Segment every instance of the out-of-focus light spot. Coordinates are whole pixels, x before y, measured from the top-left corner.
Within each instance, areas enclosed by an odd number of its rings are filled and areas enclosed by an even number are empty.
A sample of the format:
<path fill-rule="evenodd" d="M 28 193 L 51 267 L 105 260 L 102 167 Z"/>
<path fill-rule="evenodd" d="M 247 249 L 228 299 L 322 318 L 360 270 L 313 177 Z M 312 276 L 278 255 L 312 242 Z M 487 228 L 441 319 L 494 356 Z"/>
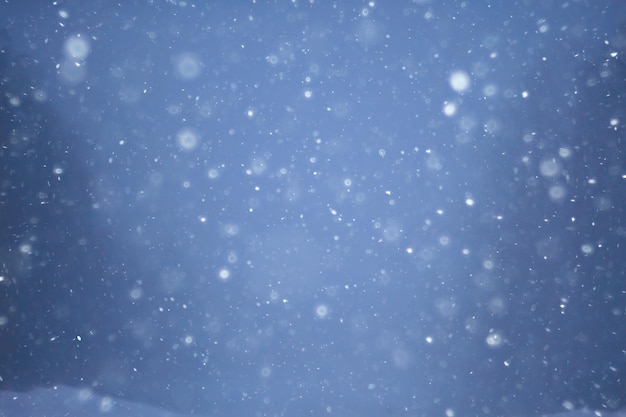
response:
<path fill-rule="evenodd" d="M 487 85 L 483 88 L 483 93 L 485 96 L 486 97 L 494 97 L 497 92 L 497 88 L 495 85 L 491 84 Z"/>
<path fill-rule="evenodd" d="M 140 288 L 133 288 L 130 292 L 130 298 L 133 300 L 138 300 L 142 298 L 143 294 L 143 290 Z"/>
<path fill-rule="evenodd" d="M 252 160 L 249 167 L 246 171 L 247 176 L 248 175 L 260 175 L 264 173 L 267 169 L 267 162 L 265 158 L 257 157 Z"/>
<path fill-rule="evenodd" d="M 216 179 L 219 177 L 219 173 L 218 169 L 214 168 L 212 168 L 208 170 L 207 175 L 210 179 Z"/>
<path fill-rule="evenodd" d="M 483 127 L 484 132 L 490 134 L 495 134 L 499 131 L 501 126 L 499 122 L 498 121 L 494 119 L 489 119 L 491 120 L 486 121 Z"/>
<path fill-rule="evenodd" d="M 581 252 L 585 255 L 589 255 L 593 254 L 595 250 L 592 244 L 586 243 L 581 246 Z"/>
<path fill-rule="evenodd" d="M 202 63 L 200 59 L 196 54 L 192 53 L 183 53 L 174 58 L 175 74 L 180 78 L 186 81 L 190 81 L 195 79 L 201 74 L 202 70 Z"/>
<path fill-rule="evenodd" d="M 222 281 L 228 281 L 231 277 L 231 271 L 227 268 L 223 268 L 218 271 L 218 278 Z"/>
<path fill-rule="evenodd" d="M 20 244 L 19 249 L 20 253 L 24 254 L 25 255 L 31 255 L 32 253 L 32 245 L 28 243 L 25 243 L 21 245 Z"/>
<path fill-rule="evenodd" d="M 544 20 L 546 19 L 541 19 L 537 22 L 538 28 L 538 32 L 540 33 L 544 33 L 548 32 L 550 28 L 549 24 Z"/>
<path fill-rule="evenodd" d="M 316 316 L 321 319 L 326 319 L 329 313 L 329 309 L 328 306 L 324 304 L 319 304 L 321 305 L 316 306 L 315 311 Z"/>
<path fill-rule="evenodd" d="M 407 369 L 411 363 L 412 359 L 410 352 L 403 348 L 397 348 L 392 351 L 392 355 L 393 364 L 397 367 L 401 369 Z"/>
<path fill-rule="evenodd" d="M 459 124 L 460 127 L 463 131 L 468 132 L 472 130 L 477 124 L 477 122 L 475 118 L 467 116 L 465 116 L 460 119 Z"/>
<path fill-rule="evenodd" d="M 446 116 L 451 117 L 457 114 L 458 108 L 456 104 L 456 103 L 449 102 L 445 102 L 443 108 L 443 112 Z"/>
<path fill-rule="evenodd" d="M 108 397 L 103 397 L 100 401 L 99 405 L 99 409 L 101 413 L 108 413 L 112 410 L 114 406 L 114 402 L 111 397 L 106 396 Z"/>
<path fill-rule="evenodd" d="M 185 128 L 178 132 L 177 137 L 177 143 L 183 150 L 190 151 L 196 148 L 199 142 L 199 136 L 197 132 L 193 129 L 189 128 Z"/>
<path fill-rule="evenodd" d="M 32 96 L 34 100 L 40 103 L 45 103 L 48 99 L 48 95 L 46 91 L 41 89 L 37 89 L 32 92 Z"/>
<path fill-rule="evenodd" d="M 67 59 L 76 61 L 83 60 L 89 55 L 90 51 L 90 45 L 88 40 L 84 37 L 79 34 L 69 37 L 64 43 L 64 53 Z"/>
<path fill-rule="evenodd" d="M 86 71 L 85 66 L 80 63 L 73 60 L 66 60 L 61 63 L 57 65 L 58 74 L 62 80 L 70 84 L 77 84 L 81 82 L 85 79 L 86 75 Z"/>
<path fill-rule="evenodd" d="M 502 297 L 498 296 L 494 296 L 488 303 L 488 307 L 490 312 L 494 315 L 501 315 L 505 313 L 506 311 L 506 303 L 505 301 Z"/>
<path fill-rule="evenodd" d="M 560 147 L 558 151 L 559 157 L 566 159 L 571 157 L 573 152 L 572 153 L 572 149 L 568 147 Z"/>
<path fill-rule="evenodd" d="M 555 158 L 548 158 L 541 161 L 539 168 L 541 175 L 547 178 L 552 178 L 560 174 L 561 170 L 561 166 L 560 161 Z"/>
<path fill-rule="evenodd" d="M 470 88 L 471 82 L 470 76 L 467 72 L 463 71 L 454 71 L 450 76 L 449 81 L 450 85 L 455 92 L 461 93 L 465 92 Z"/>
<path fill-rule="evenodd" d="M 502 346 L 504 342 L 504 338 L 503 334 L 499 331 L 491 330 L 490 332 L 485 339 L 488 346 L 492 348 L 497 348 Z"/>
<path fill-rule="evenodd" d="M 389 242 L 393 242 L 397 240 L 402 236 L 403 230 L 401 226 L 394 221 L 390 221 L 383 229 L 383 233 L 382 234 L 385 241 Z"/>
<path fill-rule="evenodd" d="M 563 200 L 567 196 L 567 192 L 565 187 L 561 185 L 554 185 L 549 188 L 548 193 L 550 199 L 554 202 L 559 202 Z"/>
<path fill-rule="evenodd" d="M 260 371 L 260 376 L 263 378 L 267 378 L 271 376 L 272 370 L 270 366 L 263 366 Z"/>

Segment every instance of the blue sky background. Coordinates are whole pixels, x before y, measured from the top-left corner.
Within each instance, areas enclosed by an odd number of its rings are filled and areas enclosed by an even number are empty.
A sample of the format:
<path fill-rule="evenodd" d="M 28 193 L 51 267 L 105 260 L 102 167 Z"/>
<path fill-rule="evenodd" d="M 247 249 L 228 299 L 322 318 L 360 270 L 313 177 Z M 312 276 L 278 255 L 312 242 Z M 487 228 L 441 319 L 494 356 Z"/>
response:
<path fill-rule="evenodd" d="M 537 415 L 573 408 L 616 409 L 624 402 L 623 317 L 626 313 L 623 248 L 624 154 L 625 6 L 618 2 L 491 2 L 422 0 L 411 2 L 175 2 L 42 2 L 36 13 L 23 2 L 9 1 L 0 6 L 3 35 L 2 227 L 3 302 L 0 330 L 7 354 L 2 362 L 3 390 L 63 385 L 151 404 L 163 410 L 204 415 L 322 415 Z M 41 404 L 66 398 L 62 395 L 43 394 Z"/>

